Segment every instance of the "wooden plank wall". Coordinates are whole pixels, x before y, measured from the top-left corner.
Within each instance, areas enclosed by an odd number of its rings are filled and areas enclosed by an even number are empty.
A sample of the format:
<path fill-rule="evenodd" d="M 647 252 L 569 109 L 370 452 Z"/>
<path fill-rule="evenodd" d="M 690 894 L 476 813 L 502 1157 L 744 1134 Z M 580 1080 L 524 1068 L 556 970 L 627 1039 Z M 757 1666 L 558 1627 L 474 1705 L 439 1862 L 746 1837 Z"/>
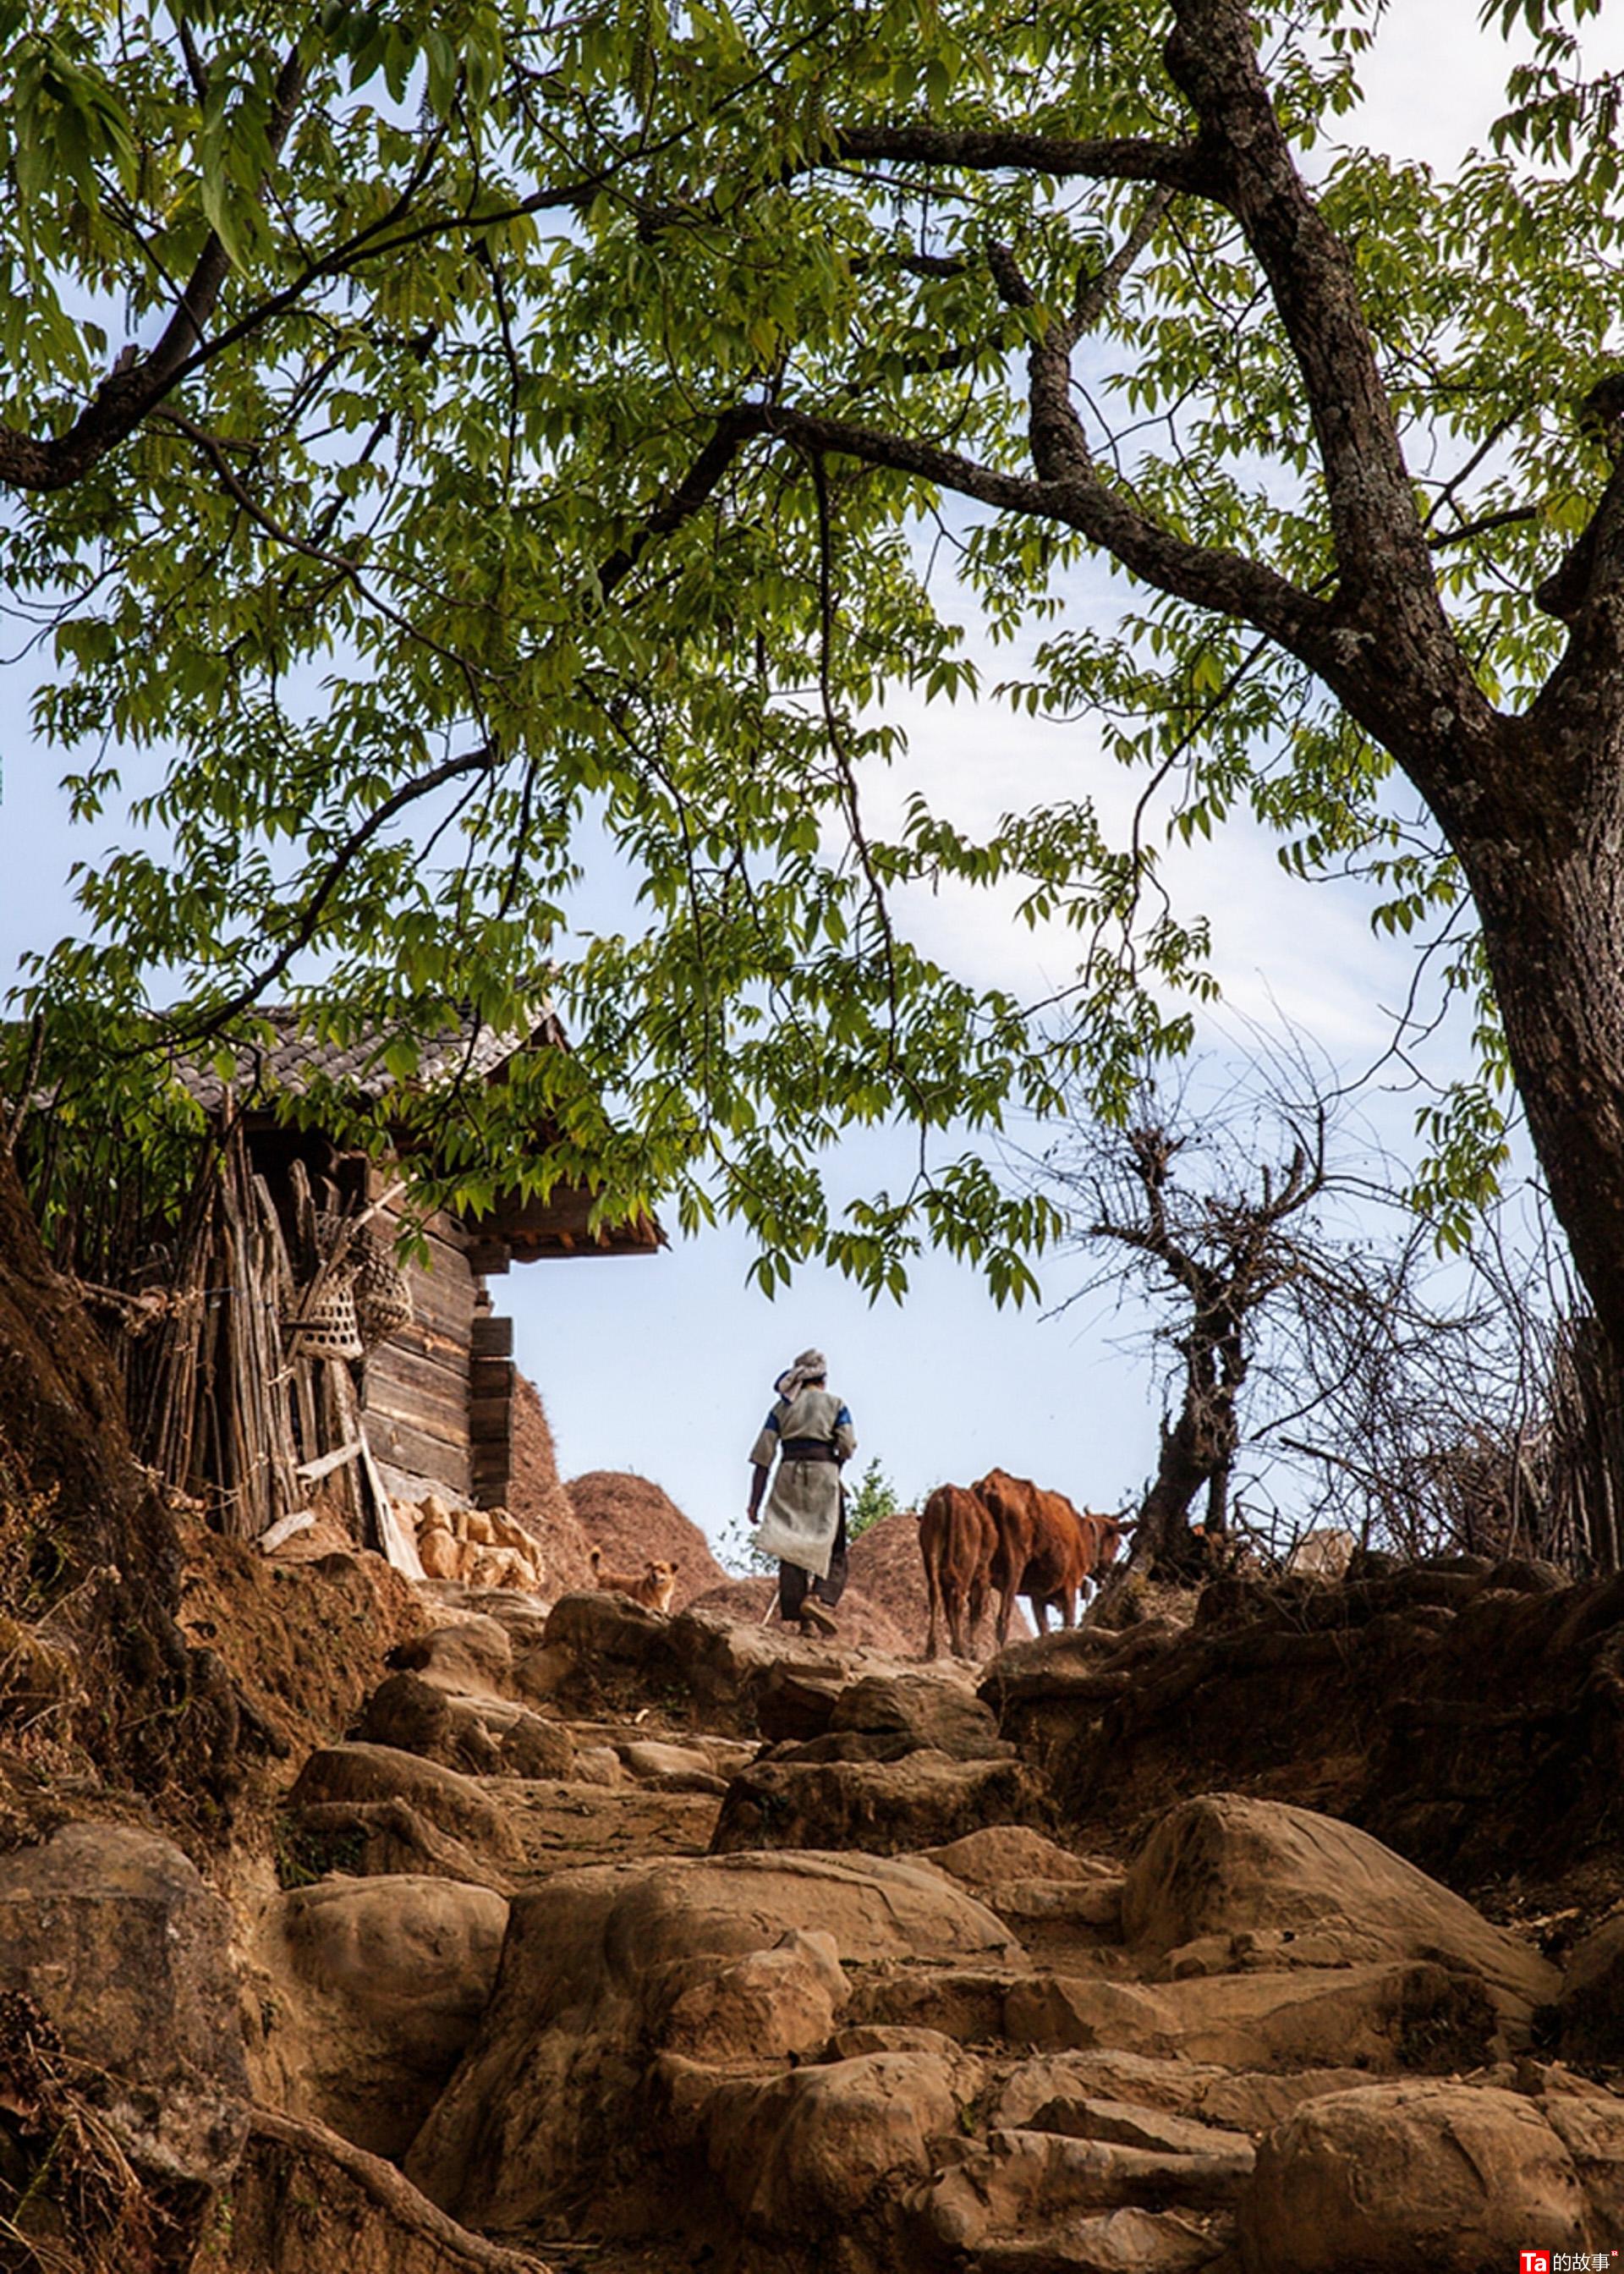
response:
<path fill-rule="evenodd" d="M 483 1289 L 467 1258 L 467 1235 L 443 1212 L 430 1219 L 425 1229 L 429 1248 L 427 1264 L 414 1258 L 406 1269 L 414 1309 L 414 1321 L 367 1355 L 363 1370 L 363 1412 L 369 1444 L 377 1458 L 472 1496 L 475 1483 L 470 1429 L 471 1366 L 474 1320 Z M 386 1242 L 394 1237 L 395 1219 L 386 1213 L 374 1220 L 373 1230 Z"/>
<path fill-rule="evenodd" d="M 474 1319 L 472 1329 L 470 1426 L 473 1496 L 481 1506 L 505 1505 L 511 1488 L 513 1449 L 513 1397 L 514 1393 L 513 1321 L 482 1310 Z"/>

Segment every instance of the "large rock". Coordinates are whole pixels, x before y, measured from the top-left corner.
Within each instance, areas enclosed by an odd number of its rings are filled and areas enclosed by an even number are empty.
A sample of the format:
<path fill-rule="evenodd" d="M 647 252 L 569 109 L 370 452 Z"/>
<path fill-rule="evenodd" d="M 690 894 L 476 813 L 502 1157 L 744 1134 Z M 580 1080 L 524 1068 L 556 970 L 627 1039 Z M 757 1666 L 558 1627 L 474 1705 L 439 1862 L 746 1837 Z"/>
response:
<path fill-rule="evenodd" d="M 1560 2045 L 1566 2059 L 1599 2064 L 1624 2064 L 1624 1913 L 1612 1918 L 1575 1946 L 1564 1973 L 1559 2000 Z"/>
<path fill-rule="evenodd" d="M 618 1756 L 629 1773 L 641 1781 L 661 1790 L 702 1792 L 721 1796 L 726 1790 L 727 1777 L 718 1773 L 713 1757 L 707 1750 L 646 1739 L 624 1741 L 617 1746 Z"/>
<path fill-rule="evenodd" d="M 1051 1764 L 1062 1812 L 1095 1838 L 1107 1826 L 1127 1829 L 1168 1797 L 1233 1788 L 1310 1804 L 1365 1826 L 1401 1854 L 1459 1887 L 1503 1873 L 1507 1854 L 1528 1859 L 1545 1883 L 1590 1852 L 1624 1773 L 1624 1691 L 1612 1675 L 1624 1606 L 1624 1575 L 1539 1593 L 1493 1584 L 1494 1571 L 1417 1567 L 1350 1585 L 1222 1579 L 1203 1589 L 1194 1627 L 1167 1638 L 1126 1677 L 1114 1655 L 1081 1672 L 1079 1695 L 1032 1700 L 1004 1697 L 1004 1733 Z"/>
<path fill-rule="evenodd" d="M 1186 2150 L 1000 2130 L 913 2191 L 908 2199 L 910 2262 L 974 2266 L 992 2274 L 1011 2274 L 1019 2267 L 1099 2274 L 1109 2268 L 1124 2274 L 1191 2274 L 1221 2256 L 1231 2237 L 1229 2210 L 1251 2175 L 1251 2143 L 1214 2139 Z"/>
<path fill-rule="evenodd" d="M 357 1805 L 400 1801 L 429 1824 L 472 1851 L 500 1864 L 514 1862 L 518 1851 L 505 1813 L 472 1779 L 442 1765 L 387 1745 L 346 1743 L 320 1750 L 306 1760 L 289 1796 L 289 1806 L 295 1812 L 333 1803 Z"/>
<path fill-rule="evenodd" d="M 1435 2071 L 1480 2067 L 1492 2055 L 1496 2015 L 1481 1977 L 1425 1962 L 1216 1976 L 1155 1985 L 1037 1972 L 1012 1984 L 1005 2001 L 1004 2035 L 1039 2052 L 1108 2048 L 1248 2068 L 1338 2066 Z"/>
<path fill-rule="evenodd" d="M 386 1678 L 365 1701 L 352 1733 L 355 1739 L 369 1744 L 392 1747 L 471 1774 L 495 1773 L 500 1760 L 499 1747 L 475 1705 L 414 1672 L 400 1671 Z"/>
<path fill-rule="evenodd" d="M 108 2074 L 105 2087 L 87 2080 L 131 2159 L 158 2176 L 218 2184 L 229 2175 L 244 2140 L 248 2087 L 235 1974 L 229 1954 L 230 1915 L 178 1848 L 164 1839 L 120 1825 L 83 1822 L 66 1826 L 41 1845 L 0 1854 L 0 1989 L 25 1992 L 57 2029 L 67 2052 Z"/>
<path fill-rule="evenodd" d="M 1043 1825 L 1050 1817 L 1047 1787 L 1036 1773 L 1019 1760 L 955 1760 L 936 1751 L 915 1751 L 896 1761 L 761 1761 L 735 1778 L 728 1788 L 711 1845 L 717 1854 L 755 1849 L 849 1848 L 887 1856 L 947 1842 L 988 1823 Z"/>
<path fill-rule="evenodd" d="M 836 1700 L 828 1726 L 831 1736 L 860 1736 L 894 1747 L 896 1756 L 927 1749 L 960 1761 L 1007 1758 L 1013 1750 L 1000 1738 L 995 1716 L 964 1682 L 942 1675 L 912 1673 L 891 1675 L 868 1674 L 843 1689 Z"/>
<path fill-rule="evenodd" d="M 290 1812 L 282 1833 L 282 1856 L 297 1884 L 306 1884 L 335 1872 L 365 1877 L 435 1876 L 461 1883 L 482 1885 L 505 1895 L 512 1886 L 509 1872 L 484 1852 L 439 1829 L 399 1795 L 373 1799 L 314 1802 Z"/>
<path fill-rule="evenodd" d="M 857 1673 L 898 1674 L 896 1662 L 841 1643 L 811 1644 L 796 1630 L 741 1622 L 696 1606 L 669 1618 L 613 1593 L 565 1595 L 553 1608 L 547 1623 L 545 1647 L 523 1653 L 514 1664 L 514 1686 L 526 1697 L 559 1704 L 573 1713 L 654 1709 L 665 1717 L 688 1719 L 710 1729 L 780 1738 L 810 1737 L 827 1727 L 838 1697 Z M 786 1680 L 802 1692 L 794 1713 L 776 1714 L 763 1705 Z"/>
<path fill-rule="evenodd" d="M 1534 2245 L 1553 2253 L 1582 2249 L 1587 2241 L 1584 2197 L 1570 2154 L 1533 2101 L 1514 2093 L 1455 2082 L 1428 2082 L 1371 2086 L 1309 2103 L 1263 2140 L 1240 2212 L 1240 2240 L 1246 2274 L 1353 2274 L 1353 2270 L 1380 2269 L 1382 2274 L 1485 2274 L 1485 2269 L 1517 2266 L 1519 2252 Z"/>
<path fill-rule="evenodd" d="M 1073 2085 L 1037 2099 L 1018 2128 L 1177 2156 L 1222 2154 L 1249 2172 L 1252 2158 L 1252 2141 L 1244 2132 L 1079 2089 Z M 1021 2098 L 1006 2086 L 999 2099 L 1001 2123 L 1011 2122 L 1006 2112 Z"/>
<path fill-rule="evenodd" d="M 508 1902 L 489 1888 L 427 1876 L 333 1879 L 282 1894 L 269 1904 L 258 1926 L 253 1955 L 269 1978 L 271 2022 L 259 2062 L 260 2097 L 295 2113 L 316 2118 L 362 2149 L 392 2159 L 402 2157 L 473 2035 L 493 1983 L 508 1915 Z"/>
<path fill-rule="evenodd" d="M 1244 2071 L 1320 2069 L 1433 2072 L 1481 2067 L 1492 2058 L 1498 2021 L 1481 1979 L 1425 1962 L 1231 1976 L 1151 1985 L 1102 1976 L 1036 1969 L 1024 1966 L 876 1967 L 855 1981 L 848 2023 L 939 2029 L 970 2043 L 1000 2038 L 1034 2052 L 1106 2052 L 1142 2056 L 1156 2063 L 1207 2064 Z"/>
<path fill-rule="evenodd" d="M 1555 1998 L 1560 1977 L 1527 1942 L 1490 1923 L 1465 1901 L 1369 1836 L 1345 1823 L 1284 1803 L 1218 1793 L 1185 1803 L 1161 1819 L 1129 1869 L 1123 1898 L 1124 1934 L 1141 1954 L 1163 1961 L 1162 1972 L 1214 1970 L 1251 1961 L 1268 1966 L 1357 1963 L 1391 1958 L 1429 1959 L 1482 1976 L 1514 2040 L 1525 2037 L 1534 2008 Z"/>
<path fill-rule="evenodd" d="M 581 1664 L 583 1684 L 605 1680 L 613 1669 L 648 1669 L 670 1661 L 667 1638 L 672 1623 L 666 1615 L 652 1610 L 614 1591 L 593 1591 L 567 1594 L 555 1604 L 545 1623 L 545 1647 L 567 1652 Z"/>
<path fill-rule="evenodd" d="M 709 2168 L 748 2237 L 786 2249 L 819 2233 L 843 2238 L 843 2268 L 883 2273 L 897 2264 L 889 2218 L 890 2195 L 900 2184 L 924 2177 L 935 2161 L 933 2141 L 955 2135 L 963 2110 L 961 2067 L 926 2052 L 881 2051 L 790 2072 L 767 2082 L 704 2080 L 695 2108 Z"/>
<path fill-rule="evenodd" d="M 1368 2084 L 1368 2074 L 1351 2067 L 1312 2067 L 1274 2074 L 1110 2048 L 1042 2055 L 1024 2062 L 1006 2077 L 995 2105 L 995 2121 L 1003 2127 L 1071 2130 L 1071 2110 L 1078 2104 L 1109 2100 L 1249 2135 L 1264 2132 L 1287 2119 L 1303 2102 Z"/>
<path fill-rule="evenodd" d="M 836 1942 L 829 1934 L 792 1927 L 774 1948 L 750 1952 L 701 1977 L 679 1993 L 665 2015 L 661 2039 L 669 2051 L 693 2059 L 725 2061 L 805 2055 L 828 2044 L 837 2015 L 850 1996 Z"/>
<path fill-rule="evenodd" d="M 507 1695 L 512 1678 L 515 1654 L 511 1635 L 504 1623 L 487 1615 L 462 1617 L 410 1639 L 390 1653 L 389 1665 L 399 1669 L 415 1672 L 438 1686 L 462 1694 Z"/>
<path fill-rule="evenodd" d="M 916 1860 L 929 1862 L 974 1889 L 984 1901 L 1034 1946 L 1053 1949 L 1068 1944 L 1093 1946 L 1120 1941 L 1123 1873 L 1111 1860 L 1073 1854 L 1027 1826 L 992 1826 L 966 1834 L 948 1845 L 921 1851 Z"/>
<path fill-rule="evenodd" d="M 977 1891 L 1039 1881 L 1089 1885 L 1120 1878 L 1116 1866 L 1100 1858 L 1077 1854 L 1028 1826 L 999 1824 L 974 1830 L 949 1843 L 919 1851 L 916 1860 L 931 1863 Z"/>
<path fill-rule="evenodd" d="M 442 1599 L 455 1598 L 455 1607 L 468 1615 L 492 1622 L 507 1632 L 515 1658 L 523 1652 L 541 1645 L 551 1602 L 527 1587 L 512 1585 L 462 1585 L 455 1582 L 442 1582 L 437 1591 Z"/>
<path fill-rule="evenodd" d="M 910 1647 L 907 1635 L 888 1612 L 853 1581 L 848 1581 L 837 1615 L 840 1645 L 875 1653 L 892 1663 L 901 1663 L 919 1654 Z M 777 1578 L 761 1575 L 729 1579 L 692 1597 L 684 1608 L 720 1615 L 752 1628 L 771 1623 L 777 1617 L 778 1589 Z"/>
<path fill-rule="evenodd" d="M 1580 2091 L 1567 2079 L 1564 2089 L 1548 2091 L 1540 2101 L 1545 2115 L 1573 2160 L 1587 2202 L 1592 2240 L 1618 2248 L 1617 2238 L 1624 2237 L 1624 2098 L 1593 2088 Z"/>
<path fill-rule="evenodd" d="M 515 1901 L 500 1980 L 477 2038 L 414 2146 L 407 2168 L 426 2193 L 452 2210 L 483 2225 L 515 2228 L 588 2201 L 630 2232 L 668 2219 L 672 2172 L 661 2160 L 671 2145 L 650 2096 L 650 2057 L 664 2052 L 745 2074 L 778 2059 L 758 2035 L 775 1978 L 786 1987 L 798 2037 L 816 2036 L 840 2000 L 834 1979 L 888 1962 L 1019 1962 L 1019 1953 L 992 1914 L 931 1872 L 865 1857 L 740 1855 L 564 1873 Z"/>
<path fill-rule="evenodd" d="M 1029 1965 L 1024 1959 L 1018 1964 L 968 1966 L 936 1964 L 921 1969 L 904 1962 L 874 1966 L 854 1983 L 848 2020 L 853 2026 L 938 2033 L 966 2044 L 982 2044 L 1006 2036 L 1006 2011 L 1011 1997 L 1028 1979 Z"/>
<path fill-rule="evenodd" d="M 754 1699 L 757 1732 L 770 1743 L 808 1742 L 827 1732 L 842 1690 L 849 1685 L 846 1668 L 822 1655 L 808 1663 L 804 1657 L 783 1658 L 766 1667 L 756 1686 Z"/>
<path fill-rule="evenodd" d="M 355 1734 L 361 1742 L 399 1749 L 472 1774 L 510 1774 L 539 1779 L 568 1778 L 575 1752 L 568 1728 L 496 1696 L 457 1692 L 414 1671 L 400 1671 L 387 1677 L 365 1702 Z"/>

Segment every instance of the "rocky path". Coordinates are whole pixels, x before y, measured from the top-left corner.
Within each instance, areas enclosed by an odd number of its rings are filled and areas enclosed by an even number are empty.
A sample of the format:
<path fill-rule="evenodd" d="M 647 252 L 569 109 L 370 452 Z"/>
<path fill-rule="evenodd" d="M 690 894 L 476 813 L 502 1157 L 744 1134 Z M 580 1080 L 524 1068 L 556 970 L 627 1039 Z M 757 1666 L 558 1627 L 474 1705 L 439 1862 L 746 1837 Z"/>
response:
<path fill-rule="evenodd" d="M 1541 2054 L 1562 1980 L 1539 1952 L 1350 1826 L 1274 1802 L 1223 1795 L 1176 1805 L 1129 1860 L 1059 1838 L 1049 1781 L 1004 1738 L 966 1670 L 906 1668 L 696 1613 L 667 1621 L 613 1597 L 568 1597 L 542 1624 L 526 1599 L 449 1593 L 441 1618 L 371 1697 L 353 1742 L 314 1752 L 293 1785 L 288 1833 L 302 1884 L 267 1906 L 252 1949 L 262 2019 L 251 2059 L 259 2097 L 394 2163 L 464 2239 L 395 2238 L 388 2274 L 455 2274 L 477 2263 L 587 2269 L 958 2270 L 958 2274 L 1351 2274 L 1351 2270 L 1510 2268 L 1530 2244 L 1576 2253 L 1624 2248 L 1624 2098 Z M 277 2252 L 274 2210 L 312 2178 L 310 2150 L 262 2141 L 245 2189 L 255 2274 L 324 2263 Z"/>
<path fill-rule="evenodd" d="M 1097 1789 L 1078 1796 L 1076 1712 L 1178 1675 L 1144 1631 L 1026 1645 L 991 1671 L 900 1664 L 697 1610 L 668 1620 L 611 1595 L 567 1595 L 544 1616 L 530 1596 L 429 1589 L 386 1660 L 346 1571 L 278 1577 L 275 1604 L 325 1618 L 356 1712 L 341 1740 L 305 1743 L 280 1773 L 275 1872 L 239 1871 L 229 1910 L 172 1844 L 138 1826 L 79 1823 L 0 1857 L 0 1992 L 26 1984 L 74 2058 L 107 2070 L 100 2109 L 125 2153 L 171 2187 L 216 2191 L 199 2274 L 1499 2274 L 1535 2247 L 1597 2269 L 1624 2244 L 1623 1913 L 1582 1939 L 1566 1968 L 1350 1825 L 1252 1791 L 1187 1792 L 1134 1814 L 1093 1730 Z M 1613 1652 L 1603 1599 L 1574 1613 Z M 1590 1675 L 1593 1733 L 1613 1693 Z M 13 2060 L 0 2090 L 23 2105 Z"/>

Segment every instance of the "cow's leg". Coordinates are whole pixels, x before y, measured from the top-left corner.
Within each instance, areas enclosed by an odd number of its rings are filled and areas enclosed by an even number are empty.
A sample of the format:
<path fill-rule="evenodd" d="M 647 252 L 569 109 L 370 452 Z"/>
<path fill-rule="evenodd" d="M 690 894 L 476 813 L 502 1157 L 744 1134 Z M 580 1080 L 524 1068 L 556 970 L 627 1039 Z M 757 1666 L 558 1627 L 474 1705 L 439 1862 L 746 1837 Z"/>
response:
<path fill-rule="evenodd" d="M 961 1659 L 966 1655 L 964 1629 L 964 1595 L 961 1588 L 956 1580 L 950 1590 L 945 1590 L 951 1649 L 955 1657 Z"/>
<path fill-rule="evenodd" d="M 1040 1596 L 1032 1596 L 1027 1599 L 1031 1608 L 1034 1624 L 1040 1636 L 1047 1635 L 1048 1630 L 1048 1620 L 1049 1602 L 1047 1599 Z"/>
<path fill-rule="evenodd" d="M 938 1574 L 933 1564 L 927 1562 L 926 1570 L 929 1611 L 929 1623 L 926 1656 L 934 1660 L 939 1654 L 939 1623 L 941 1607 L 941 1592 Z"/>
<path fill-rule="evenodd" d="M 996 1642 L 1000 1650 L 1007 1645 L 1010 1628 L 1021 1569 L 1006 1549 L 1002 1549 L 994 1567 L 992 1580 L 998 1600 L 995 1623 Z"/>
<path fill-rule="evenodd" d="M 1076 1590 L 1068 1585 L 1059 1592 L 1058 1604 L 1063 1629 L 1072 1629 L 1076 1623 Z"/>

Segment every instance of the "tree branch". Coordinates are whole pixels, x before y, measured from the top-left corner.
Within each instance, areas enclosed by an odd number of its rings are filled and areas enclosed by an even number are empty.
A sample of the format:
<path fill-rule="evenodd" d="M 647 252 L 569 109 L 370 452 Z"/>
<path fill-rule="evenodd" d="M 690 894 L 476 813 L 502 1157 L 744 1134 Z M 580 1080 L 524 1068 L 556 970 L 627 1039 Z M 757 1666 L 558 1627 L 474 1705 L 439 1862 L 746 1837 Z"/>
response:
<path fill-rule="evenodd" d="M 68 432 L 43 441 L 9 427 L 0 426 L 0 480 L 28 490 L 49 492 L 69 486 L 140 424 L 184 373 L 229 271 L 229 258 L 218 234 L 211 230 L 166 328 L 150 353 L 126 365 L 121 358 Z M 296 49 L 288 55 L 279 74 L 267 124 L 267 139 L 273 160 L 280 154 L 305 85 L 305 69 Z M 187 61 L 194 80 L 200 79 L 202 68 L 187 35 Z"/>
<path fill-rule="evenodd" d="M 579 208 L 613 178 L 611 167 L 477 213 L 438 215 L 407 227 L 405 212 L 418 184 L 410 184 L 387 213 L 306 266 L 289 283 L 256 304 L 210 340 L 204 335 L 230 264 L 217 237 L 211 234 L 162 339 L 147 357 L 116 365 L 71 428 L 44 440 L 0 424 L 0 484 L 41 493 L 70 488 L 138 427 L 177 386 L 239 342 L 264 330 L 323 282 L 346 275 L 367 260 L 382 261 L 432 237 L 479 234 L 545 211 Z M 280 80 L 268 133 L 274 154 L 285 139 L 304 80 L 296 57 L 290 57 Z"/>
<path fill-rule="evenodd" d="M 777 405 L 759 413 L 765 431 L 874 466 L 908 474 L 996 508 L 1066 524 L 1115 556 L 1128 570 L 1162 591 L 1216 612 L 1246 620 L 1316 670 L 1333 662 L 1334 612 L 1265 565 L 1238 554 L 1194 546 L 1161 527 L 1105 482 L 1084 454 L 1057 478 L 1031 478 L 996 469 L 923 440 Z"/>
<path fill-rule="evenodd" d="M 681 482 L 663 501 L 650 508 L 630 538 L 601 563 L 598 574 L 598 589 L 605 599 L 633 570 L 652 542 L 673 532 L 708 501 L 748 441 L 770 430 L 777 417 L 769 406 L 747 403 L 733 406 L 718 417 L 714 433 Z"/>
<path fill-rule="evenodd" d="M 354 828 L 327 863 L 293 928 L 274 955 L 228 1002 L 173 1028 L 167 1039 L 176 1043 L 192 1042 L 218 1031 L 252 1005 L 283 973 L 316 933 L 323 911 L 352 860 L 400 812 L 451 780 L 477 771 L 493 771 L 500 762 L 497 751 L 488 743 L 475 750 L 449 759 L 404 783 Z"/>
<path fill-rule="evenodd" d="M 1402 605 L 1411 629 L 1438 658 L 1448 651 L 1452 673 L 1462 669 L 1437 598 L 1426 543 L 1348 252 L 1324 220 L 1297 168 L 1258 59 L 1255 28 L 1243 0 L 1174 0 L 1175 27 L 1164 50 L 1169 72 L 1196 112 L 1212 194 L 1234 215 L 1264 273 L 1303 377 L 1324 475 L 1345 611 L 1375 603 L 1386 613 Z"/>
<path fill-rule="evenodd" d="M 369 586 L 360 564 L 350 556 L 335 551 L 317 540 L 301 538 L 261 506 L 231 465 L 223 441 L 170 409 L 159 408 L 155 418 L 194 443 L 208 461 L 224 491 L 267 536 L 287 550 L 333 570 L 335 579 L 350 582 L 357 594 L 409 638 L 423 645 L 466 676 L 470 671 L 467 661 L 437 642 Z"/>
<path fill-rule="evenodd" d="M 1167 144 L 1147 138 L 1071 139 L 1012 130 L 972 130 L 921 125 L 838 128 L 827 154 L 839 160 L 921 164 L 972 170 L 1034 172 L 1056 179 L 1144 181 L 1199 195 L 1212 194 L 1208 157 L 1201 143 Z"/>

